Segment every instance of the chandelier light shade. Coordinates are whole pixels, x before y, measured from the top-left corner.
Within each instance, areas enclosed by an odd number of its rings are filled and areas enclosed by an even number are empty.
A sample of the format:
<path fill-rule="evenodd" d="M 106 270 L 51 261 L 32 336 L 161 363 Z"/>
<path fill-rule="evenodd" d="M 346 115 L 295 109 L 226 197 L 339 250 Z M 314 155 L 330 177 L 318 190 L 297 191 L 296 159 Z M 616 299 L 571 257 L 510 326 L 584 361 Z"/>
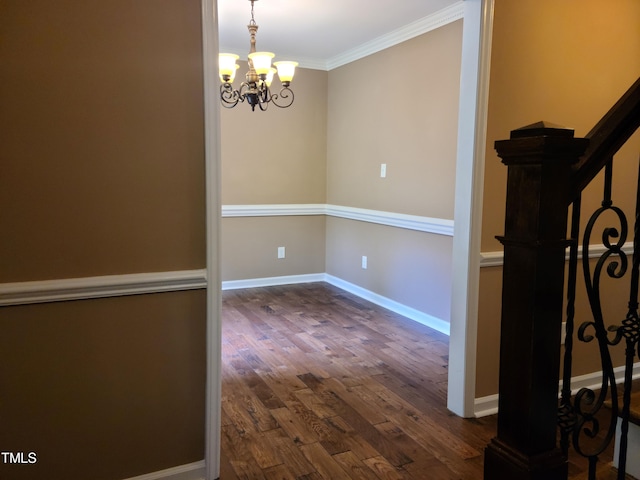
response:
<path fill-rule="evenodd" d="M 272 60 L 276 54 L 269 52 L 256 52 L 256 34 L 258 27 L 254 19 L 254 3 L 259 0 L 249 0 L 251 4 L 251 19 L 248 26 L 250 37 L 250 51 L 248 57 L 248 70 L 239 89 L 234 89 L 232 85 L 239 65 L 235 64 L 240 56 L 233 54 L 219 53 L 220 98 L 222 106 L 226 108 L 232 108 L 241 103 L 247 102 L 254 112 L 257 105 L 264 112 L 271 103 L 280 108 L 286 108 L 292 105 L 295 97 L 290 87 L 298 63 L 291 61 L 275 61 L 272 68 Z M 282 87 L 279 93 L 272 93 L 270 88 L 276 71 L 280 80 Z"/>

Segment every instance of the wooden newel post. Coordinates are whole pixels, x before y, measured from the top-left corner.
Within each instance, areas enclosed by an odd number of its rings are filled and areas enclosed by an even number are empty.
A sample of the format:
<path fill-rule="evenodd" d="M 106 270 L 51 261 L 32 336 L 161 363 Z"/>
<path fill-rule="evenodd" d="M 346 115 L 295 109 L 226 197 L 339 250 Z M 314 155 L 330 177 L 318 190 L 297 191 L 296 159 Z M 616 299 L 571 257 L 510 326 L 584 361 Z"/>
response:
<path fill-rule="evenodd" d="M 585 150 L 589 140 L 573 137 L 573 130 L 555 127 L 540 122 L 511 132 L 511 139 L 496 142 L 495 147 L 504 164 L 508 166 L 506 213 L 504 237 L 498 237 L 504 246 L 499 391 L 498 433 L 485 450 L 485 480 L 558 480 L 567 478 L 567 462 L 557 446 L 556 439 L 564 275 L 571 168 Z"/>

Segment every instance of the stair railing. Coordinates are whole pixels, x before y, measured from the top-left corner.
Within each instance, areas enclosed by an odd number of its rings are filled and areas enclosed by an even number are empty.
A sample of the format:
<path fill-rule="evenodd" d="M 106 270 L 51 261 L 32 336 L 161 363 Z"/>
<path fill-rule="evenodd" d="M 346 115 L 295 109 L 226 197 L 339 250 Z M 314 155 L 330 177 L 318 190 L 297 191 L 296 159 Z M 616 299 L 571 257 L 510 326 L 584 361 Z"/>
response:
<path fill-rule="evenodd" d="M 638 345 L 638 269 L 640 257 L 634 253 L 631 271 L 632 279 L 628 314 L 622 325 L 609 332 L 605 327 L 600 302 L 599 282 L 603 271 L 612 278 L 619 278 L 627 272 L 629 263 L 623 249 L 628 231 L 626 218 L 611 200 L 612 158 L 640 125 L 640 78 L 585 138 L 574 138 L 574 131 L 542 122 L 512 131 L 509 140 L 496 141 L 497 153 L 508 168 L 505 226 L 504 236 L 498 237 L 504 247 L 499 389 L 499 407 L 497 433 L 485 450 L 485 480 L 565 480 L 568 476 L 568 444 L 589 458 L 589 479 L 595 479 L 595 467 L 599 455 L 611 442 L 618 412 L 616 384 L 608 348 L 625 338 L 627 346 L 626 364 L 632 364 Z M 570 384 L 578 253 L 578 244 L 581 192 L 601 170 L 605 169 L 605 191 L 602 206 L 587 224 L 583 246 L 583 268 L 594 319 L 579 326 L 578 339 L 586 342 L 596 337 L 602 359 L 603 373 L 602 387 L 598 393 L 583 388 L 573 399 Z M 589 241 L 596 221 L 604 211 L 612 211 L 619 220 L 619 228 L 609 227 L 602 232 L 605 251 L 592 272 L 589 261 Z M 560 409 L 558 403 L 566 258 L 567 246 L 569 250 L 566 352 L 563 362 L 564 376 Z M 607 393 L 611 399 L 611 425 L 602 436 L 598 415 Z M 584 435 L 596 439 L 596 447 L 587 449 L 581 440 Z M 571 238 L 566 238 L 570 206 L 572 211 Z M 623 430 L 625 425 L 624 412 L 629 406 L 623 402 Z M 558 426 L 562 435 L 558 446 Z"/>

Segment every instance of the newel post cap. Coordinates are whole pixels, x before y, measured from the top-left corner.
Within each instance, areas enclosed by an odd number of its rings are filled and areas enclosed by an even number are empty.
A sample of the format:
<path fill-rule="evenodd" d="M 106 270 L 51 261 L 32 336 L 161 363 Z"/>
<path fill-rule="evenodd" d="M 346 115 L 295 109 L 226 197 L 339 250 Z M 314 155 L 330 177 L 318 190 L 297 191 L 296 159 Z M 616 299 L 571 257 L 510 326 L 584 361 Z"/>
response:
<path fill-rule="evenodd" d="M 495 141 L 495 149 L 505 165 L 530 164 L 545 164 L 549 162 L 574 164 L 587 148 L 589 140 L 584 138 L 574 138 L 574 130 L 544 121 L 540 121 L 511 131 L 510 139 Z"/>
<path fill-rule="evenodd" d="M 510 139 L 530 137 L 550 136 L 557 137 L 568 137 L 572 138 L 575 134 L 573 129 L 562 126 L 546 121 L 539 121 L 535 123 L 510 131 Z"/>

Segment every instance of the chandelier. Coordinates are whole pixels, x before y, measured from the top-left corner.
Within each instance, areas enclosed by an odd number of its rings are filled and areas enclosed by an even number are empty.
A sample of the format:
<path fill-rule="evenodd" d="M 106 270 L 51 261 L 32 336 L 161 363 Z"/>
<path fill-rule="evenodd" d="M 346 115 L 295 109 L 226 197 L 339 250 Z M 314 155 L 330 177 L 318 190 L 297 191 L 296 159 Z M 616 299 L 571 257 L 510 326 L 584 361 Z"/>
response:
<path fill-rule="evenodd" d="M 232 84 L 237 70 L 240 66 L 235 63 L 239 55 L 223 53 L 219 54 L 219 74 L 221 79 L 220 94 L 221 104 L 226 108 L 233 108 L 239 103 L 247 102 L 254 112 L 257 105 L 264 112 L 270 103 L 280 108 L 287 108 L 294 102 L 294 92 L 289 88 L 294 75 L 297 62 L 287 61 L 274 62 L 275 69 L 271 65 L 271 60 L 275 55 L 270 52 L 256 52 L 256 34 L 258 27 L 254 19 L 254 0 L 250 0 L 251 4 L 251 19 L 248 26 L 250 37 L 250 52 L 248 56 L 248 70 L 245 76 L 246 80 L 241 84 L 239 89 L 234 89 Z M 270 88 L 276 69 L 282 86 L 280 93 L 272 93 Z"/>

